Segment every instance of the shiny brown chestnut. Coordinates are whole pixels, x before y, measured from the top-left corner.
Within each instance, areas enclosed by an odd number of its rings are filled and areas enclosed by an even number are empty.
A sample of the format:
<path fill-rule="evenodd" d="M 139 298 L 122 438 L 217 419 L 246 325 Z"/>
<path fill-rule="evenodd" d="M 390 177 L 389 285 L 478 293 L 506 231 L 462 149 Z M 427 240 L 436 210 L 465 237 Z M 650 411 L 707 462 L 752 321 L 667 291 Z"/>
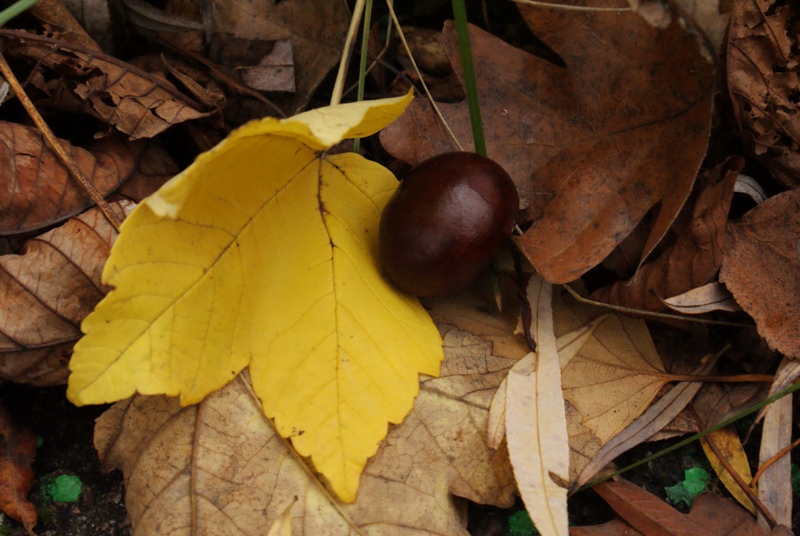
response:
<path fill-rule="evenodd" d="M 411 169 L 383 210 L 379 227 L 380 259 L 385 274 L 400 290 L 419 296 L 440 296 L 465 289 L 486 269 L 514 227 L 519 204 L 517 191 L 510 177 L 502 167 L 491 159 L 469 152 L 452 152 L 438 155 L 423 162 Z"/>

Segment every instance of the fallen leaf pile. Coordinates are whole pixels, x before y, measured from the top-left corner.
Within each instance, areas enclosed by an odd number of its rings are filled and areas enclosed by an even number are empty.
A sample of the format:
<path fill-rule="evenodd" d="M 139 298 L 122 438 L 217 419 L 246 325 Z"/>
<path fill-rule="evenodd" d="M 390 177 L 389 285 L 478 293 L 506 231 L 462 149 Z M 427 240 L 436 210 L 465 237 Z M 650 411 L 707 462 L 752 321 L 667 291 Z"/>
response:
<path fill-rule="evenodd" d="M 458 31 L 452 20 L 435 30 L 418 2 L 400 15 L 404 40 L 383 2 L 368 32 L 367 101 L 355 102 L 353 67 L 348 74 L 347 3 L 306 0 L 214 2 L 124 2 L 115 15 L 105 9 L 69 15 L 59 1 L 45 2 L 0 31 L 0 67 L 12 83 L 0 113 L 0 380 L 40 387 L 67 384 L 66 397 L 76 405 L 113 403 L 96 422 L 94 443 L 104 470 L 123 472 L 126 510 L 135 534 L 310 535 L 470 534 L 470 502 L 510 509 L 518 499 L 542 536 L 649 534 L 787 535 L 792 522 L 793 399 L 785 395 L 759 412 L 753 437 L 723 420 L 794 385 L 800 373 L 800 166 L 798 6 L 776 0 L 634 2 L 606 11 L 585 0 L 563 0 L 576 10 L 526 4 L 504 10 L 487 3 L 484 20 L 468 27 L 488 155 L 509 171 L 520 197 L 517 228 L 491 269 L 461 294 L 420 300 L 394 289 L 378 264 L 379 215 L 399 184 L 393 173 L 440 153 L 474 147 Z M 666 501 L 671 495 L 613 476 L 621 455 L 646 442 L 703 432 L 699 450 L 708 458 L 709 484 L 680 497 L 692 506 L 683 514 Z M 37 528 L 33 432 L 0 404 L 0 508 L 30 535 Z M 613 521 L 593 526 L 570 526 L 573 507 L 590 484 L 615 513 Z M 330 73 L 341 59 L 344 84 Z M 113 21 L 126 17 L 124 33 Z"/>

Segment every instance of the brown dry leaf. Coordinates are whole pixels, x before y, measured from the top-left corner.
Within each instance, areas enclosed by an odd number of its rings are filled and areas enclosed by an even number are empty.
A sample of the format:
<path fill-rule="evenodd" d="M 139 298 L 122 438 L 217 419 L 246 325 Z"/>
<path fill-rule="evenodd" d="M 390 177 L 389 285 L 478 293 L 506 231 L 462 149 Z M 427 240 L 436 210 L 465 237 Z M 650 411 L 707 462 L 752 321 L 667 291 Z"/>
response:
<path fill-rule="evenodd" d="M 292 46 L 290 38 L 276 41 L 271 52 L 263 57 L 254 67 L 240 67 L 239 72 L 242 79 L 248 86 L 261 91 L 281 91 L 295 93 L 295 72 L 292 54 Z"/>
<path fill-rule="evenodd" d="M 521 203 L 533 225 L 518 241 L 529 260 L 549 282 L 572 281 L 601 261 L 636 225 L 654 204 L 662 202 L 661 212 L 644 254 L 648 254 L 659 241 L 687 198 L 706 148 L 713 90 L 713 67 L 703 56 L 698 40 L 676 22 L 663 32 L 653 28 L 635 14 L 520 9 L 534 33 L 560 55 L 568 66 L 566 70 L 523 52 L 478 29 L 471 28 L 476 73 L 489 154 L 509 171 L 520 193 Z M 395 156 L 412 164 L 455 147 L 425 101 L 420 98 L 394 123 L 380 134 L 385 147 Z M 440 106 L 446 119 L 466 148 L 471 147 L 467 102 Z M 461 72 L 454 26 L 448 22 L 443 38 L 455 70 Z"/>
<path fill-rule="evenodd" d="M 709 440 L 713 441 L 715 445 L 734 470 L 741 476 L 743 481 L 749 485 L 752 481 L 752 473 L 741 441 L 733 425 L 711 432 L 708 436 L 700 438 L 700 443 L 714 471 L 731 494 L 740 504 L 754 515 L 756 514 L 756 508 L 722 463 L 709 445 Z"/>
<path fill-rule="evenodd" d="M 37 516 L 35 506 L 25 498 L 34 484 L 34 474 L 31 468 L 34 460 L 36 449 L 36 442 L 34 434 L 29 428 L 20 426 L 14 423 L 5 406 L 0 403 L 0 510 L 10 517 L 22 523 L 28 534 L 33 535 L 33 528 L 37 522 Z"/>
<path fill-rule="evenodd" d="M 505 426 L 509 455 L 518 489 L 538 533 L 544 536 L 568 536 L 567 485 L 569 478 L 569 449 L 565 408 L 561 385 L 561 370 L 553 323 L 552 286 L 536 274 L 531 277 L 526 291 L 531 310 L 530 332 L 536 343 L 536 353 L 531 353 L 516 363 L 507 374 L 505 405 Z"/>
<path fill-rule="evenodd" d="M 744 159 L 737 157 L 731 157 L 718 166 L 700 175 L 696 187 L 696 194 L 687 204 L 676 222 L 675 232 L 677 236 L 675 243 L 666 249 L 655 259 L 641 267 L 630 280 L 617 282 L 593 293 L 591 298 L 597 301 L 621 305 L 638 310 L 661 311 L 668 309 L 661 299 L 677 296 L 707 283 L 716 276 L 723 256 L 727 218 L 738 174 L 744 165 Z"/>
<path fill-rule="evenodd" d="M 316 0 L 296 0 L 289 2 L 276 2 L 272 0 L 254 0 L 245 3 L 237 0 L 213 0 L 208 8 L 213 24 L 213 31 L 222 40 L 213 44 L 221 51 L 214 60 L 226 64 L 224 57 L 241 57 L 244 43 L 272 42 L 287 39 L 291 41 L 295 71 L 295 94 L 281 102 L 289 116 L 306 105 L 312 93 L 330 70 L 340 59 L 350 19 L 346 2 L 320 2 Z M 259 57 L 249 65 L 258 63 Z M 241 62 L 233 66 L 242 66 Z"/>
<path fill-rule="evenodd" d="M 485 437 L 488 409 L 492 394 L 514 360 L 494 355 L 492 344 L 450 324 L 441 324 L 446 354 L 440 378 L 424 378 L 413 409 L 404 422 L 391 430 L 375 457 L 369 461 L 361 480 L 356 503 L 343 505 L 322 490 L 299 459 L 293 455 L 263 416 L 245 378 L 232 382 L 197 405 L 181 409 L 176 399 L 138 396 L 114 406 L 99 419 L 94 440 L 105 469 L 121 468 L 125 474 L 127 508 L 135 530 L 144 534 L 170 532 L 175 535 L 202 532 L 224 535 L 264 534 L 295 497 L 300 497 L 292 512 L 292 534 L 321 536 L 336 534 L 398 534 L 417 531 L 445 535 L 467 535 L 460 503 L 448 498 L 448 492 L 473 501 L 507 507 L 513 503 L 515 488 L 506 452 L 489 449 Z M 486 315 L 488 323 L 498 321 Z"/>
<path fill-rule="evenodd" d="M 749 151 L 761 160 L 774 177 L 788 187 L 800 187 L 800 116 L 797 105 L 797 89 L 800 84 L 798 47 L 800 43 L 792 20 L 800 14 L 796 3 L 783 3 L 772 0 L 737 1 L 732 19 L 727 50 L 727 70 L 729 91 L 743 140 Z"/>
<path fill-rule="evenodd" d="M 146 72 L 115 58 L 96 51 L 92 51 L 55 39 L 15 30 L 0 29 L 0 37 L 4 38 L 7 55 L 26 59 L 36 64 L 37 76 L 32 76 L 32 82 L 45 92 L 53 96 L 53 104 L 60 108 L 87 113 L 108 123 L 129 136 L 131 140 L 153 137 L 175 124 L 204 117 L 210 112 L 201 111 L 200 105 L 179 91 L 170 83 L 163 78 Z"/>
<path fill-rule="evenodd" d="M 79 324 L 104 295 L 100 274 L 117 233 L 97 208 L 69 220 L 61 226 L 28 241 L 21 255 L 0 255 L 0 379 L 39 385 L 63 383 L 68 373 L 66 361 L 72 345 L 81 335 Z M 112 203 L 112 208 L 122 217 L 133 209 L 133 203 L 126 201 Z"/>
<path fill-rule="evenodd" d="M 777 527 L 772 531 L 768 531 L 758 525 L 754 517 L 745 510 L 729 499 L 713 493 L 707 493 L 697 497 L 693 502 L 688 517 L 694 521 L 704 529 L 704 533 L 713 536 L 766 536 L 770 533 L 774 536 L 791 536 L 791 531 L 782 526 Z"/>
<path fill-rule="evenodd" d="M 0 174 L 4 178 L 0 195 L 0 234 L 13 234 L 26 232 L 55 224 L 80 212 L 93 205 L 91 198 L 60 162 L 36 128 L 0 121 Z M 114 191 L 127 180 L 139 174 L 138 170 L 146 146 L 141 143 L 123 142 L 115 137 L 95 141 L 86 149 L 72 145 L 60 139 L 62 146 L 101 195 L 105 196 Z M 165 173 L 155 173 L 156 180 L 164 177 Z"/>
<path fill-rule="evenodd" d="M 623 479 L 616 481 L 607 481 L 592 487 L 614 510 L 621 517 L 635 529 L 649 536 L 695 536 L 707 533 L 702 527 L 658 497 Z"/>
<path fill-rule="evenodd" d="M 725 253 L 720 274 L 720 281 L 726 285 L 742 308 L 754 318 L 759 333 L 766 339 L 770 346 L 788 356 L 800 357 L 800 323 L 794 321 L 800 314 L 800 216 L 800 190 L 796 189 L 774 196 L 750 211 L 738 222 L 728 225 Z"/>
<path fill-rule="evenodd" d="M 619 519 L 615 519 L 606 523 L 599 525 L 576 527 L 570 527 L 569 536 L 643 536 L 641 533 L 635 530 L 623 521 Z"/>

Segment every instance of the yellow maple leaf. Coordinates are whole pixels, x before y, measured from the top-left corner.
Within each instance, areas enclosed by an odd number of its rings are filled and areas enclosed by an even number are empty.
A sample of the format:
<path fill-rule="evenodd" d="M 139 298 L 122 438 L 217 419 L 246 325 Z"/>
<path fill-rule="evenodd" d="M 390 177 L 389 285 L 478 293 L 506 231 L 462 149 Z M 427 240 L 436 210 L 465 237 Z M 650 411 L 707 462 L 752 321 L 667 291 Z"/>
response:
<path fill-rule="evenodd" d="M 443 355 L 439 332 L 416 298 L 399 293 L 381 277 L 377 263 L 377 231 L 380 212 L 398 184 L 389 170 L 354 153 L 325 156 L 324 151 L 345 138 L 372 135 L 400 115 L 411 100 L 410 96 L 340 105 L 307 112 L 285 120 L 267 118 L 244 125 L 141 203 L 125 221 L 104 270 L 103 281 L 115 287 L 81 325 L 85 336 L 76 344 L 70 366 L 68 398 L 77 404 L 105 403 L 130 397 L 133 393 L 179 395 L 183 405 L 195 403 L 226 384 L 247 366 L 266 415 L 303 456 L 309 456 L 343 501 L 354 501 L 361 470 L 387 432 L 388 424 L 402 422 L 418 391 L 418 373 L 436 375 Z"/>

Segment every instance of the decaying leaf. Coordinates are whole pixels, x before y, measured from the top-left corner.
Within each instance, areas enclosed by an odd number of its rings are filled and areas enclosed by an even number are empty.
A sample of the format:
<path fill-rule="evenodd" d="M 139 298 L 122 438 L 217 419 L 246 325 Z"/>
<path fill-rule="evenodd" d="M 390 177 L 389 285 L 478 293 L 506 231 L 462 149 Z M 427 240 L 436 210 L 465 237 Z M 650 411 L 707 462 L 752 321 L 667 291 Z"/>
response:
<path fill-rule="evenodd" d="M 0 234 L 22 233 L 55 224 L 92 206 L 91 198 L 68 172 L 45 142 L 40 132 L 34 127 L 0 121 L 0 172 L 3 178 L 0 194 Z M 144 147 L 140 144 L 125 144 L 115 137 L 91 144 L 87 150 L 60 139 L 62 146 L 101 195 L 108 195 L 134 174 Z"/>
<path fill-rule="evenodd" d="M 617 282 L 610 286 L 600 289 L 592 294 L 592 299 L 640 310 L 661 311 L 667 308 L 662 300 L 679 295 L 705 284 L 715 278 L 722 261 L 725 242 L 725 232 L 728 214 L 738 173 L 744 165 L 743 158 L 733 157 L 699 177 L 696 186 L 697 192 L 689 201 L 676 222 L 675 231 L 677 237 L 675 243 L 661 252 L 657 258 L 639 268 L 630 280 Z"/>
<path fill-rule="evenodd" d="M 77 404 L 100 403 L 123 399 L 134 393 L 180 395 L 182 404 L 193 404 L 226 384 L 247 366 L 266 415 L 274 420 L 278 431 L 329 480 L 336 493 L 347 502 L 354 500 L 361 470 L 387 432 L 388 423 L 401 423 L 419 389 L 418 373 L 436 375 L 442 357 L 441 338 L 417 299 L 399 293 L 384 280 L 377 265 L 377 231 L 380 211 L 398 184 L 390 171 L 351 152 L 326 157 L 324 151 L 342 139 L 373 134 L 400 114 L 412 97 L 407 97 L 348 104 L 311 111 L 287 120 L 263 119 L 240 128 L 139 205 L 125 222 L 104 270 L 103 281 L 115 288 L 80 326 L 86 335 L 74 348 L 67 396 Z"/>
<path fill-rule="evenodd" d="M 114 57 L 52 38 L 16 30 L 0 29 L 0 36 L 6 39 L 6 53 L 33 61 L 38 68 L 45 67 L 51 71 L 48 75 L 42 74 L 40 83 L 35 76 L 34 81 L 44 91 L 57 96 L 59 107 L 90 114 L 114 126 L 133 140 L 153 137 L 175 124 L 209 115 L 196 102 L 179 92 L 172 84 L 162 77 L 152 75 Z"/>
<path fill-rule="evenodd" d="M 72 345 L 80 338 L 79 324 L 102 298 L 106 289 L 101 283 L 101 271 L 117 233 L 98 208 L 92 209 L 29 241 L 21 255 L 0 255 L 0 379 L 36 385 L 52 385 L 66 382 L 68 372 L 67 362 Z M 133 202 L 121 201 L 110 204 L 121 219 L 133 209 Z"/>
<path fill-rule="evenodd" d="M 37 522 L 36 507 L 30 502 L 26 498 L 34 483 L 34 474 L 32 468 L 36 450 L 36 443 L 34 434 L 30 429 L 14 423 L 5 406 L 0 404 L 0 508 L 5 514 L 21 523 L 29 535 L 33 536 L 33 528 Z"/>
<path fill-rule="evenodd" d="M 714 311 L 721 311 L 736 312 L 741 311 L 741 307 L 736 302 L 732 295 L 723 285 L 715 281 L 664 300 L 663 303 L 672 310 L 684 314 L 701 314 Z"/>
<path fill-rule="evenodd" d="M 731 500 L 714 493 L 707 493 L 695 498 L 688 516 L 705 530 L 710 536 L 765 536 L 769 535 L 776 536 L 791 536 L 792 532 L 785 526 L 779 526 L 771 531 L 762 528 L 750 514 Z"/>
<path fill-rule="evenodd" d="M 740 130 L 747 149 L 761 161 L 780 182 L 789 187 L 800 186 L 800 128 L 798 124 L 797 98 L 800 64 L 797 35 L 792 25 L 793 18 L 798 16 L 797 4 L 771 0 L 736 1 L 728 38 L 727 63 L 728 87 Z"/>
<path fill-rule="evenodd" d="M 514 179 L 532 225 L 518 241 L 526 256 L 549 282 L 571 281 L 600 262 L 635 226 L 654 204 L 662 202 L 659 218 L 646 247 L 645 257 L 663 236 L 688 196 L 706 147 L 713 90 L 713 70 L 695 36 L 675 21 L 664 31 L 654 29 L 635 14 L 588 12 L 525 8 L 521 10 L 532 31 L 566 61 L 566 70 L 508 45 L 475 27 L 470 32 L 489 156 L 503 165 Z M 419 99 L 402 118 L 380 135 L 385 146 L 395 156 L 412 164 L 455 147 L 424 99 Z M 444 116 L 465 148 L 471 148 L 467 102 L 441 106 Z M 444 40 L 454 68 L 461 72 L 454 26 L 445 24 Z"/>
<path fill-rule="evenodd" d="M 439 378 L 425 378 L 410 414 L 402 424 L 392 429 L 365 469 L 356 502 L 343 506 L 326 494 L 261 413 L 258 401 L 249 389 L 244 375 L 196 405 L 182 408 L 174 398 L 138 396 L 115 405 L 99 419 L 94 440 L 106 470 L 120 467 L 125 475 L 129 516 L 137 533 L 150 534 L 170 528 L 176 536 L 201 532 L 218 535 L 262 535 L 296 497 L 291 523 L 293 536 L 423 533 L 468 536 L 458 499 L 449 498 L 449 493 L 475 502 L 507 507 L 513 503 L 515 487 L 505 450 L 494 451 L 486 445 L 485 430 L 491 396 L 512 361 L 492 354 L 492 345 L 447 323 L 442 325 L 446 356 Z"/>
<path fill-rule="evenodd" d="M 771 346 L 788 356 L 800 357 L 800 323 L 788 320 L 796 318 L 800 307 L 800 217 L 800 190 L 796 189 L 775 196 L 748 212 L 738 222 L 729 224 L 725 253 L 720 273 L 720 279 L 732 293 L 742 308 L 754 318 L 759 332 Z"/>

